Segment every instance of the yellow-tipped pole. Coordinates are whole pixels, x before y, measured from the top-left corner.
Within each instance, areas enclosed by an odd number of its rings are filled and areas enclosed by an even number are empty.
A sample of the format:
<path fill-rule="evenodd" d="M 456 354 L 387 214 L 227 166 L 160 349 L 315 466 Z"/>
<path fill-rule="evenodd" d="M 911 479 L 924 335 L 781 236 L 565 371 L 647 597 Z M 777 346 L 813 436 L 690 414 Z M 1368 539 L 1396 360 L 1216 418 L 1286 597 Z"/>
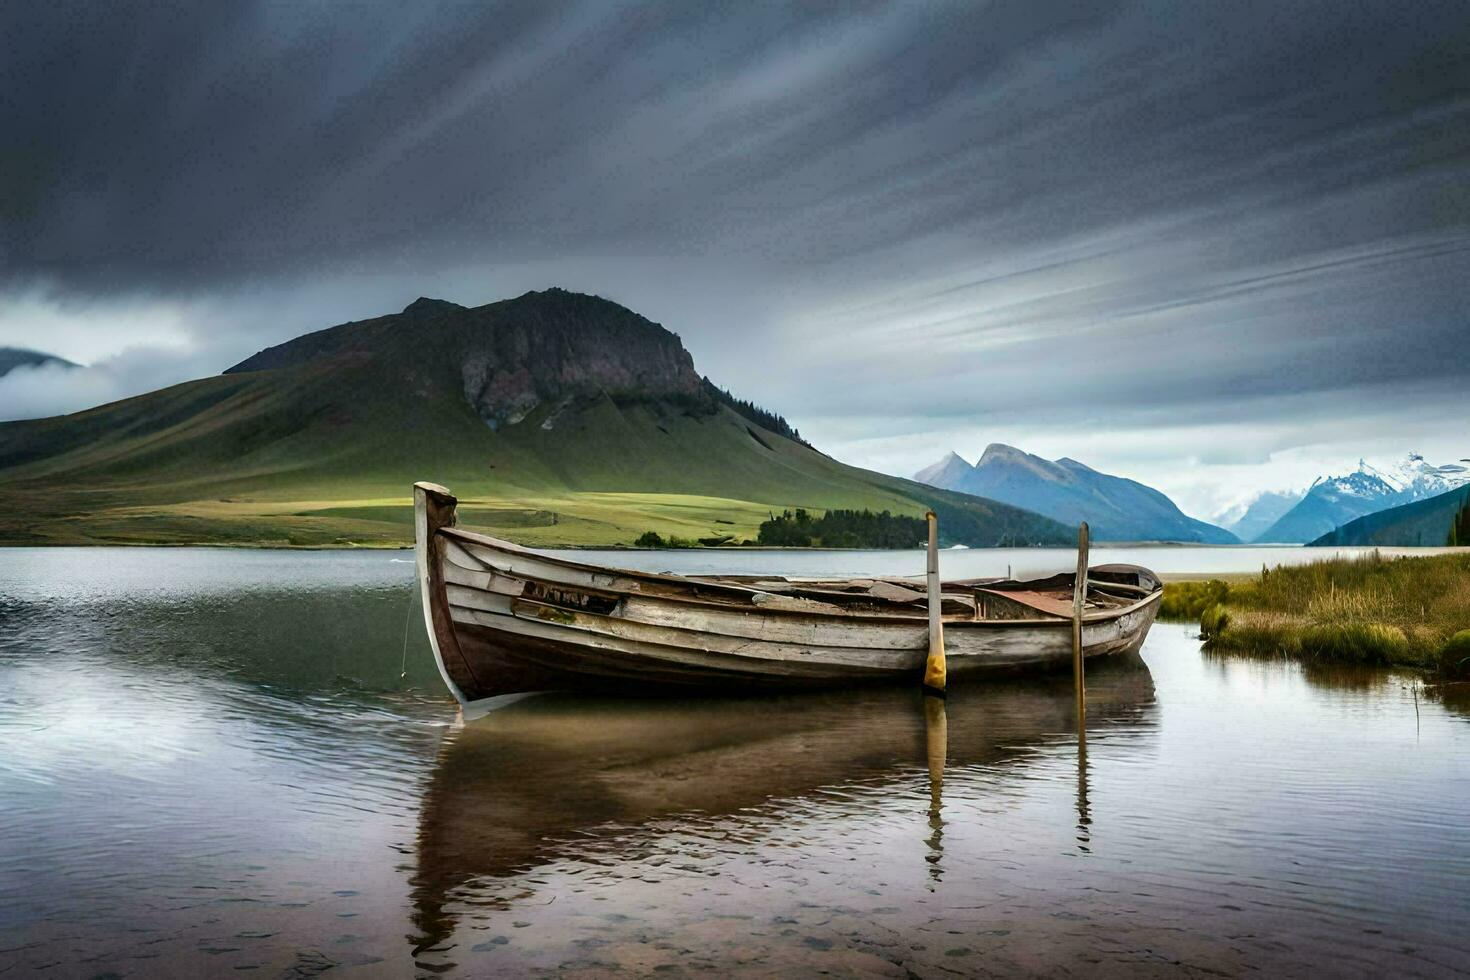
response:
<path fill-rule="evenodd" d="M 1072 630 L 1073 659 L 1077 725 L 1079 740 L 1085 740 L 1086 712 L 1085 676 L 1082 628 L 1089 562 L 1089 526 L 1084 522 L 1079 526 L 1077 567 L 1074 584 Z"/>
<path fill-rule="evenodd" d="M 946 690 L 946 669 L 941 612 L 941 589 L 938 566 L 937 517 L 933 510 L 926 513 L 928 527 L 927 562 L 927 581 L 926 585 L 928 605 L 929 646 L 923 682 L 925 693 L 943 697 Z"/>

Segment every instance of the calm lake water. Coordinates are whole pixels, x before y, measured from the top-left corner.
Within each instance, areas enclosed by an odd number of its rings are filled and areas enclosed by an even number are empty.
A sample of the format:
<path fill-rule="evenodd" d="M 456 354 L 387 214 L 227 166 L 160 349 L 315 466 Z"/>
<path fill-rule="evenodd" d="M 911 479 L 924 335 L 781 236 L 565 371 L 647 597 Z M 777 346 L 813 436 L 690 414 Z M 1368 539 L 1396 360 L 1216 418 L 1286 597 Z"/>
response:
<path fill-rule="evenodd" d="M 1088 748 L 1078 755 L 1068 678 L 955 688 L 941 716 L 906 689 L 783 697 L 634 702 L 543 695 L 461 725 L 423 642 L 408 553 L 104 549 L 0 550 L 0 976 L 362 976 L 465 976 L 569 973 L 937 976 L 970 975 L 1464 975 L 1470 960 L 1470 700 L 1432 700 L 1408 676 L 1206 656 L 1188 627 L 1157 624 L 1139 658 L 1091 670 Z M 917 573 L 919 553 L 621 553 L 612 560 L 662 570 Z M 1095 560 L 1138 560 L 1160 571 L 1244 571 L 1308 556 L 1303 549 L 1156 548 L 1096 554 Z M 1070 551 L 945 552 L 947 576 L 1043 572 L 1069 567 Z"/>

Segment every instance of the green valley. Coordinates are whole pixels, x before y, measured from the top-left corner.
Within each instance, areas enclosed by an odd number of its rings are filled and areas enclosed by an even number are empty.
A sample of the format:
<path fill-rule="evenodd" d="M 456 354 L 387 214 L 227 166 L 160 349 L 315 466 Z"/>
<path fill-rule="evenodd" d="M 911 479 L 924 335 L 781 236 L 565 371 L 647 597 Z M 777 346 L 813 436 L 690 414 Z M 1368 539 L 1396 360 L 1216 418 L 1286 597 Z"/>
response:
<path fill-rule="evenodd" d="M 755 539 L 761 523 L 789 508 L 885 511 L 914 517 L 935 508 L 947 542 L 972 545 L 1067 543 L 1066 527 L 1026 510 L 848 466 L 804 443 L 783 419 L 729 396 L 695 372 L 692 359 L 673 333 L 606 299 L 549 289 L 477 308 L 421 299 L 400 313 L 318 331 L 260 353 L 227 372 L 74 414 L 0 425 L 0 544 L 140 543 L 329 546 L 400 546 L 411 542 L 409 485 L 420 478 L 442 483 L 461 496 L 464 524 L 519 542 L 543 546 L 628 545 L 647 530 L 669 537 Z"/>

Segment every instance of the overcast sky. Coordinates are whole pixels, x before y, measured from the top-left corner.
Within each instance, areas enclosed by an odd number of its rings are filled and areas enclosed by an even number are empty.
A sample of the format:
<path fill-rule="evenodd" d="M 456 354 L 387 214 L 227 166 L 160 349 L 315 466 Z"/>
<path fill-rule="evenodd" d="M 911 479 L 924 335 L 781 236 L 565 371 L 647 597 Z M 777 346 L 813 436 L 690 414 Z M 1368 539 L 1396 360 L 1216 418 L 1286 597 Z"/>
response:
<path fill-rule="evenodd" d="M 952 447 L 973 460 L 993 440 L 1153 482 L 1202 517 L 1243 491 L 1305 484 L 1318 474 L 1417 450 L 1442 463 L 1470 452 L 1470 4 L 1455 2 L 1241 3 L 699 4 L 659 5 L 272 3 L 188 4 L 4 4 L 0 18 L 0 343 L 39 348 L 91 366 L 68 377 L 21 371 L 0 382 L 0 417 L 53 414 L 220 370 L 257 349 L 322 326 L 396 310 L 423 293 L 473 305 L 552 285 L 607 295 L 677 331 L 713 380 L 783 413 L 820 447 L 852 463 L 906 475 Z"/>

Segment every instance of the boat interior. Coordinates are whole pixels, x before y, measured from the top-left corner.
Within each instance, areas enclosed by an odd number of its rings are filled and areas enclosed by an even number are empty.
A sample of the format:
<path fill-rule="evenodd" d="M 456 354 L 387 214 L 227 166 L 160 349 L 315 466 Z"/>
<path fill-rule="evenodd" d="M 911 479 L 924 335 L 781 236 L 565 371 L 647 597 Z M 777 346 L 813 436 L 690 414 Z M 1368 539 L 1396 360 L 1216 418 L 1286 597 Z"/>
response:
<path fill-rule="evenodd" d="M 927 607 L 927 587 L 922 578 L 862 578 L 843 580 L 792 578 L 777 576 L 718 576 L 698 580 L 749 588 L 774 596 L 788 597 L 828 606 L 833 612 L 899 615 L 925 615 Z M 946 620 L 1002 620 L 1071 618 L 1073 611 L 1075 574 L 1064 573 L 1037 580 L 1021 581 L 998 578 L 960 580 L 941 583 L 941 613 Z M 1151 595 L 1161 587 L 1157 579 L 1147 570 L 1131 565 L 1098 566 L 1089 570 L 1084 614 L 1125 608 Z"/>

